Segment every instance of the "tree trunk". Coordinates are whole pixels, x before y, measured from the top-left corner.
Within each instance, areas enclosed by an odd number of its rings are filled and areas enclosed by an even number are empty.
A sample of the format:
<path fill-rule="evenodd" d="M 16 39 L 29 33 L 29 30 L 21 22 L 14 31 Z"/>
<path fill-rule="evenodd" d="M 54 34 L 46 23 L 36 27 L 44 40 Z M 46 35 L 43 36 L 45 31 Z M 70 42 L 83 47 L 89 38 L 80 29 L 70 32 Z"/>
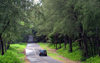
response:
<path fill-rule="evenodd" d="M 1 46 L 1 55 L 4 55 L 4 46 L 3 41 L 1 36 L 0 34 L 0 38 Z"/>
<path fill-rule="evenodd" d="M 82 48 L 81 39 L 80 41 L 79 39 L 79 44 L 81 50 Z"/>
<path fill-rule="evenodd" d="M 6 43 L 6 41 L 4 45 L 5 49 L 5 53 L 7 50 L 7 48 L 6 45 L 7 47 Z"/>
<path fill-rule="evenodd" d="M 88 58 L 88 49 L 86 37 L 85 33 L 83 37 L 84 49 L 84 57 Z"/>
<path fill-rule="evenodd" d="M 82 33 L 79 33 L 79 39 L 80 37 L 79 44 L 81 50 L 82 48 Z"/>
<path fill-rule="evenodd" d="M 90 46 L 89 46 L 91 51 L 92 52 L 90 52 L 92 57 L 93 55 L 94 57 L 94 45 L 93 47 L 94 43 L 92 42 L 94 42 L 92 37 L 88 37 L 90 38 L 88 39 L 90 43 L 89 42 Z"/>
<path fill-rule="evenodd" d="M 65 47 L 64 48 L 66 49 L 66 40 L 64 45 Z"/>
<path fill-rule="evenodd" d="M 70 37 L 69 39 L 69 49 L 70 47 L 69 52 L 72 52 L 72 41 Z"/>
<path fill-rule="evenodd" d="M 64 42 L 64 47 L 66 50 L 67 39 L 65 37 Z"/>
<path fill-rule="evenodd" d="M 99 45 L 98 51 L 99 57 L 100 55 L 100 38 L 98 41 L 98 47 Z"/>
<path fill-rule="evenodd" d="M 57 40 L 56 42 L 56 51 L 57 49 Z"/>
<path fill-rule="evenodd" d="M 8 42 L 7 47 L 8 50 L 10 46 L 10 42 Z"/>
<path fill-rule="evenodd" d="M 81 22 L 79 25 L 79 39 L 80 37 L 79 43 L 80 49 L 82 49 L 82 45 L 83 35 L 82 36 L 83 32 L 83 27 Z"/>

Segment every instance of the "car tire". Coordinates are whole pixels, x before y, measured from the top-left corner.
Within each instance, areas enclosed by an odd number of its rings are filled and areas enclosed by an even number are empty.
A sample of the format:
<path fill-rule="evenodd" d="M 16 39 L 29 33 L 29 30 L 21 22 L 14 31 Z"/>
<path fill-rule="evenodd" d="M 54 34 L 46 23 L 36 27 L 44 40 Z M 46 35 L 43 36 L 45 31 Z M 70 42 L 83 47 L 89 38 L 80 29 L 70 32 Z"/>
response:
<path fill-rule="evenodd" d="M 38 55 L 41 56 L 41 54 Z"/>
<path fill-rule="evenodd" d="M 44 55 L 47 56 L 47 54 Z"/>

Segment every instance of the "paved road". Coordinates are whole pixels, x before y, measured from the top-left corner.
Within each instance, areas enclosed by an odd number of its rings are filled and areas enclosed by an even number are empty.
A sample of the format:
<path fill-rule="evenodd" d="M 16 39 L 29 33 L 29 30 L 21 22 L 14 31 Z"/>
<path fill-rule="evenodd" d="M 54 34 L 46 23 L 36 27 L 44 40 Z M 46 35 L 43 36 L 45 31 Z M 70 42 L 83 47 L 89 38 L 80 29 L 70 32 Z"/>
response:
<path fill-rule="evenodd" d="M 39 54 L 39 50 L 41 49 L 39 45 L 35 43 L 28 43 L 26 49 L 26 55 L 28 60 L 32 63 L 62 63 L 62 62 L 57 61 L 48 56 L 47 57 L 43 56 L 40 57 Z"/>

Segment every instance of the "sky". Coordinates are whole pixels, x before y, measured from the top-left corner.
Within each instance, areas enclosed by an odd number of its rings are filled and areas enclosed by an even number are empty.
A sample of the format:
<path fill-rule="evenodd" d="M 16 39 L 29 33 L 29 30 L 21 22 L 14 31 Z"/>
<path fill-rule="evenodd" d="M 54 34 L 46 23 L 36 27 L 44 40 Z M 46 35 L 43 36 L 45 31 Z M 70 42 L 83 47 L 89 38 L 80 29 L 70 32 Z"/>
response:
<path fill-rule="evenodd" d="M 39 0 L 34 0 L 35 5 L 36 4 L 39 3 Z"/>

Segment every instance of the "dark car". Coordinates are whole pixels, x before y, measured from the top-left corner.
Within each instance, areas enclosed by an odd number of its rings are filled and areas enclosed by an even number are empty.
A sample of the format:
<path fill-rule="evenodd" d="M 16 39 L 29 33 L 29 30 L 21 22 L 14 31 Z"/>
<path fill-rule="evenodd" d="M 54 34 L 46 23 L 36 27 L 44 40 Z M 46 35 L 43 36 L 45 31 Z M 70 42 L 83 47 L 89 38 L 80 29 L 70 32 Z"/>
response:
<path fill-rule="evenodd" d="M 47 51 L 45 50 L 40 50 L 39 52 L 39 56 L 47 56 Z"/>

